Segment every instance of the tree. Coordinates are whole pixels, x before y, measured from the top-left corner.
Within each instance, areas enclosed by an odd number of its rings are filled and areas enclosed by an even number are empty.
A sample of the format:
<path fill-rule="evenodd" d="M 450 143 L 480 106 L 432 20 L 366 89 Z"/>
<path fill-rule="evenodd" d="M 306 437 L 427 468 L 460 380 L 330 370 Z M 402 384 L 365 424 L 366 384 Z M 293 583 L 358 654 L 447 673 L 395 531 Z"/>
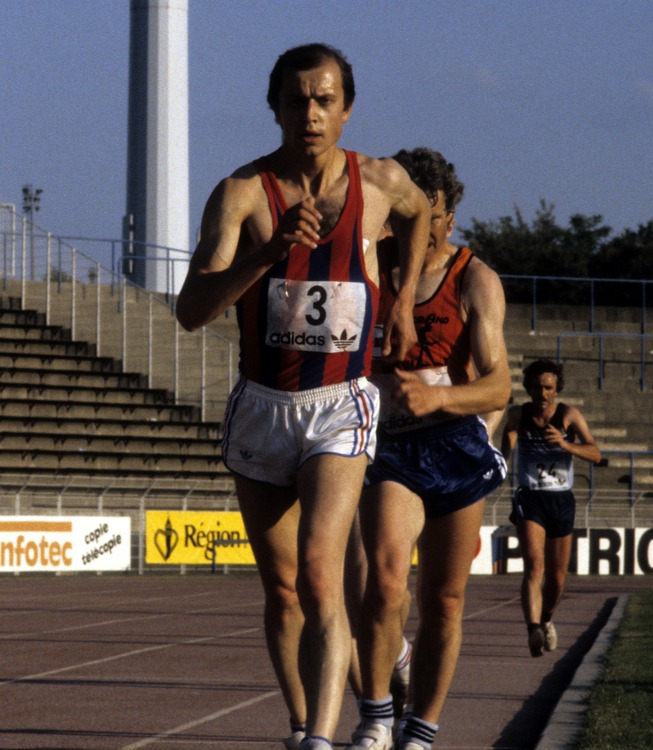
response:
<path fill-rule="evenodd" d="M 474 252 L 500 274 L 585 277 L 589 276 L 590 260 L 600 249 L 602 241 L 611 233 L 610 227 L 601 225 L 603 218 L 599 215 L 589 217 L 578 214 L 571 216 L 569 229 L 557 226 L 553 205 L 542 200 L 531 226 L 525 222 L 519 209 L 515 206 L 515 217 L 503 216 L 496 222 L 482 222 L 472 217 L 471 229 L 462 228 L 460 232 L 466 242 Z"/>
<path fill-rule="evenodd" d="M 515 206 L 515 217 L 503 216 L 496 222 L 482 222 L 473 218 L 471 228 L 459 230 L 465 241 L 476 254 L 501 275 L 542 276 L 584 278 L 589 277 L 592 258 L 599 252 L 602 243 L 611 231 L 610 227 L 602 225 L 603 218 L 599 215 L 587 216 L 576 214 L 571 217 L 569 228 L 560 227 L 556 222 L 553 205 L 541 200 L 533 222 L 530 226 L 523 218 L 519 209 Z M 548 302 L 586 302 L 589 288 L 587 284 L 577 284 L 572 288 L 568 282 L 538 284 L 538 290 Z M 506 285 L 506 294 L 510 301 L 529 301 L 531 294 L 531 285 L 523 282 L 512 282 Z"/>
<path fill-rule="evenodd" d="M 606 242 L 592 260 L 591 269 L 592 275 L 599 278 L 653 279 L 653 219 L 646 224 L 641 224 L 636 231 L 627 229 L 620 235 Z"/>
<path fill-rule="evenodd" d="M 639 225 L 636 231 L 627 229 L 620 235 L 606 242 L 592 259 L 590 271 L 595 278 L 616 279 L 653 280 L 653 219 L 646 224 Z M 621 305 L 629 305 L 638 304 L 642 298 L 642 286 L 629 283 L 620 285 L 605 285 L 597 284 L 597 288 L 610 286 L 610 304 Z M 647 307 L 653 307 L 653 283 L 649 283 L 646 289 Z"/>

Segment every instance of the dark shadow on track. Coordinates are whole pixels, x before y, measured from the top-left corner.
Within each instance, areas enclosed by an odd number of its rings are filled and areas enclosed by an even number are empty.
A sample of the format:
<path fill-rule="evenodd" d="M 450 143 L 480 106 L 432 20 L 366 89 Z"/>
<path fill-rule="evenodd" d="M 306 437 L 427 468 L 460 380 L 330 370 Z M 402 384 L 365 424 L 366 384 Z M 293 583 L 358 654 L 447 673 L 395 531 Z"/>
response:
<path fill-rule="evenodd" d="M 533 750 L 537 744 L 558 701 L 571 682 L 576 671 L 598 635 L 606 623 L 617 601 L 616 597 L 608 598 L 594 620 L 556 664 L 551 672 L 542 682 L 539 689 L 525 701 L 522 707 L 504 729 L 493 748 L 512 748 L 516 750 Z"/>

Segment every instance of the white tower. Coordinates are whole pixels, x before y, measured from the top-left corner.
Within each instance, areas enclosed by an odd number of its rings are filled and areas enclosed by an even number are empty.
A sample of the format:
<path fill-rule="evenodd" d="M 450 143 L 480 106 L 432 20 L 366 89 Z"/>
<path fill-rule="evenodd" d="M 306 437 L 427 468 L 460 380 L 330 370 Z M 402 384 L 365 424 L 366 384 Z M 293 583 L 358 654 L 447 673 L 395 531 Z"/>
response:
<path fill-rule="evenodd" d="M 131 0 L 127 196 L 126 213 L 123 230 L 125 255 L 134 255 L 133 259 L 125 262 L 123 270 L 134 282 L 150 290 L 177 293 L 185 277 L 188 263 L 189 221 L 188 72 L 188 0 Z"/>

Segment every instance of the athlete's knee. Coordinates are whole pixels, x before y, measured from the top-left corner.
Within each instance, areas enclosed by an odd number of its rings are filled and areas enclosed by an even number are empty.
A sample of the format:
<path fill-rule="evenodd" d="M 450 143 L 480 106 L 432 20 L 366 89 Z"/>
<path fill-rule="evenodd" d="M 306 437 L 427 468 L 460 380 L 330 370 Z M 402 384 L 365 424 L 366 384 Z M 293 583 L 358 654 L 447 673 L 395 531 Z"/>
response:
<path fill-rule="evenodd" d="M 560 597 L 564 588 L 566 577 L 566 571 L 557 569 L 553 571 L 547 571 L 546 575 L 545 586 Z"/>
<path fill-rule="evenodd" d="M 395 611 L 401 611 L 405 606 L 407 591 L 407 580 L 408 572 L 404 566 L 400 564 L 382 566 L 370 571 L 368 575 L 368 583 L 366 591 L 366 601 L 378 608 Z"/>
<path fill-rule="evenodd" d="M 524 576 L 530 580 L 540 581 L 543 579 L 545 571 L 545 562 L 543 556 L 535 555 L 526 555 L 523 560 L 524 564 Z"/>
<path fill-rule="evenodd" d="M 336 573 L 337 566 L 327 561 L 323 558 L 313 558 L 302 563 L 299 567 L 297 582 L 297 589 L 302 608 L 305 612 L 312 612 L 316 613 L 327 610 L 334 606 L 344 605 L 344 581 Z"/>
<path fill-rule="evenodd" d="M 427 596 L 422 595 L 420 599 L 421 603 L 421 613 L 423 621 L 430 621 L 446 626 L 455 626 L 461 622 L 465 603 L 465 591 L 457 588 L 451 588 L 439 591 Z"/>
<path fill-rule="evenodd" d="M 266 609 L 269 615 L 272 615 L 278 618 L 284 618 L 295 615 L 300 606 L 297 589 L 294 583 L 279 581 L 270 584 L 266 588 Z"/>

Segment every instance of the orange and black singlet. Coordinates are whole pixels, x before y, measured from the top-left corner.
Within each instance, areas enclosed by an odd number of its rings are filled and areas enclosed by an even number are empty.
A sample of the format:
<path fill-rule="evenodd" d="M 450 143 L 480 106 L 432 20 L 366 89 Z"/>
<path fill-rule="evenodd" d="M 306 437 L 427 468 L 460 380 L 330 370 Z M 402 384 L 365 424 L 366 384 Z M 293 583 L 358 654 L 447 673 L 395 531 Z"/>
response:
<path fill-rule="evenodd" d="M 473 256 L 470 248 L 462 247 L 457 250 L 452 263 L 442 281 L 428 300 L 414 304 L 413 317 L 418 338 L 418 342 L 412 347 L 402 364 L 403 369 L 414 370 L 447 366 L 452 382 L 458 384 L 468 382 L 469 378 L 466 368 L 470 357 L 470 348 L 469 331 L 461 317 L 460 304 L 461 287 L 465 271 Z M 385 320 L 397 296 L 393 285 L 391 268 L 380 268 L 380 287 L 381 291 L 378 320 Z M 382 336 L 382 329 L 378 326 L 377 337 Z"/>

